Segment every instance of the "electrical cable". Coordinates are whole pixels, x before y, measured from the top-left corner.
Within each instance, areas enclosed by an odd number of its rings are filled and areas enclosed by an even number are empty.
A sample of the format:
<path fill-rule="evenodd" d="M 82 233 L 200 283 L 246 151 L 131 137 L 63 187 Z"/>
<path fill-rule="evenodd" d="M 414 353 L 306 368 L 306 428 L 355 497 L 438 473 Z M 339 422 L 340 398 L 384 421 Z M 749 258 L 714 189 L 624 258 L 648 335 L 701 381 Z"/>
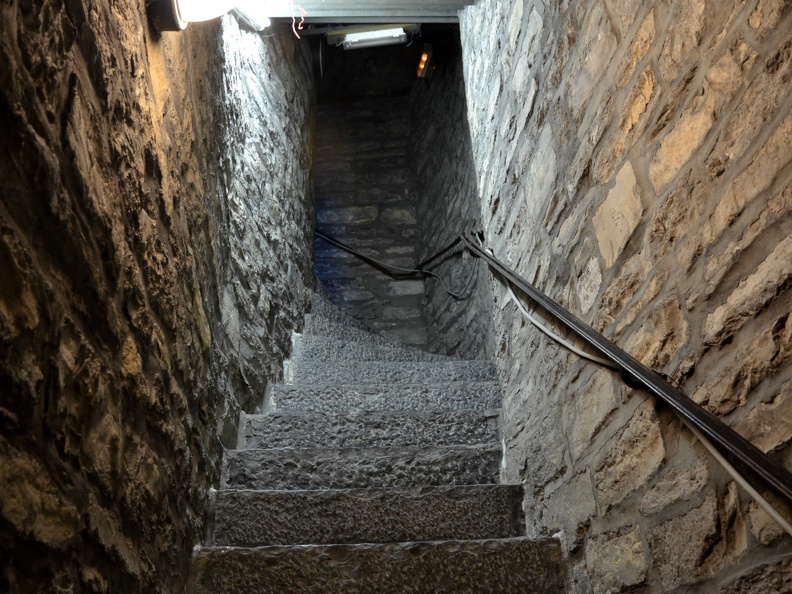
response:
<path fill-rule="evenodd" d="M 682 422 L 702 444 L 716 460 L 726 471 L 748 494 L 757 504 L 763 508 L 765 512 L 781 526 L 785 532 L 792 536 L 792 527 L 768 501 L 752 486 L 747 481 L 715 447 L 708 438 L 703 435 L 695 426 L 686 419 L 680 416 L 679 417 Z"/>
<path fill-rule="evenodd" d="M 522 302 L 515 294 L 510 283 L 507 281 L 502 281 L 508 291 L 509 296 L 514 302 L 522 314 L 538 329 L 550 338 L 572 352 L 583 358 L 600 365 L 615 370 L 621 369 L 611 361 L 590 354 L 578 348 L 568 341 L 548 328 L 543 324 L 529 312 Z M 495 257 L 492 251 L 488 249 L 482 248 L 486 252 Z"/>
<path fill-rule="evenodd" d="M 416 28 L 418 27 L 418 23 L 414 23 L 411 28 L 411 35 L 409 43 L 404 47 L 410 47 L 412 44 L 414 40 Z M 422 32 L 421 34 L 419 30 L 419 38 L 422 37 Z"/>
<path fill-rule="evenodd" d="M 549 337 L 569 350 L 583 358 L 600 365 L 618 371 L 619 367 L 610 361 L 585 352 L 552 331 L 537 320 L 524 306 L 515 294 L 511 286 L 507 282 L 506 286 L 510 297 L 515 303 L 521 312 L 532 324 Z"/>

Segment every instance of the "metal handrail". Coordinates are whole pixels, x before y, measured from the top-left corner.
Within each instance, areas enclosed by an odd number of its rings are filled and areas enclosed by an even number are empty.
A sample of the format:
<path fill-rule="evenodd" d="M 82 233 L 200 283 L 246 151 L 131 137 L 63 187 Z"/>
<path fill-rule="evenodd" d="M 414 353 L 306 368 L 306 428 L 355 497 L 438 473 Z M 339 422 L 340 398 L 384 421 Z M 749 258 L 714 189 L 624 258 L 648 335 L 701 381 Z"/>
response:
<path fill-rule="evenodd" d="M 735 459 L 741 462 L 792 502 L 792 473 L 776 463 L 754 445 L 673 386 L 655 371 L 647 367 L 603 336 L 552 299 L 537 289 L 481 246 L 481 237 L 474 229 L 474 224 L 469 224 L 460 237 L 469 250 L 528 296 L 548 313 L 561 322 L 616 365 L 622 373 L 634 382 L 654 394 L 707 437 Z"/>

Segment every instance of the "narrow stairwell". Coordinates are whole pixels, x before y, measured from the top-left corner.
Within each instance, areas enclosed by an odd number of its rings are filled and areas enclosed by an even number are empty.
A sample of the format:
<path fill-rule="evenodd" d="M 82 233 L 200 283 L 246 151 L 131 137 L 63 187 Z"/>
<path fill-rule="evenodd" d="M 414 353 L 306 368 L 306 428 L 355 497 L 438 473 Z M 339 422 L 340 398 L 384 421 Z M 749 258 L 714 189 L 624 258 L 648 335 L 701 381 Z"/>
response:
<path fill-rule="evenodd" d="M 556 540 L 531 540 L 524 536 L 521 486 L 498 484 L 501 453 L 498 438 L 499 391 L 490 362 L 456 360 L 397 345 L 369 331 L 322 298 L 316 295 L 302 335 L 296 336 L 291 360 L 287 363 L 284 384 L 275 387 L 263 414 L 247 416 L 238 450 L 227 452 L 221 489 L 214 494 L 213 521 L 207 543 L 195 556 L 190 594 L 321 593 L 553 593 L 565 591 L 560 549 Z"/>

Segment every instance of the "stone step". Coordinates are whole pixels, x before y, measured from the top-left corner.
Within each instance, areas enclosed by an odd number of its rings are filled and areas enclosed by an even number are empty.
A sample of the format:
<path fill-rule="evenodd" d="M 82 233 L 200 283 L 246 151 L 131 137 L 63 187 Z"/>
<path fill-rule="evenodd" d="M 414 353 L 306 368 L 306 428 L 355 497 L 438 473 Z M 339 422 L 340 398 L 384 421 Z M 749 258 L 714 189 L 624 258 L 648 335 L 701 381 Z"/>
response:
<path fill-rule="evenodd" d="M 228 546 L 261 546 L 265 545 L 371 543 L 436 540 L 507 538 L 523 534 L 522 504 L 522 487 L 518 485 L 468 485 L 464 486 L 400 489 L 277 491 L 224 490 L 216 493 L 213 544 Z"/>
<path fill-rule="evenodd" d="M 341 310 L 338 306 L 328 299 L 313 292 L 311 296 L 311 304 L 310 313 L 314 315 L 338 322 L 346 326 L 371 332 L 364 322 Z"/>
<path fill-rule="evenodd" d="M 291 360 L 296 361 L 352 362 L 357 361 L 393 361 L 414 362 L 449 361 L 454 360 L 446 356 L 431 354 L 416 348 L 404 347 L 390 347 L 354 341 L 340 340 L 321 336 L 303 335 L 294 335 Z"/>
<path fill-rule="evenodd" d="M 377 488 L 479 484 L 494 484 L 498 482 L 501 451 L 497 444 L 466 446 L 435 446 L 367 449 L 363 448 L 332 448 L 233 450 L 226 452 L 222 485 L 229 489 L 290 490 Z"/>
<path fill-rule="evenodd" d="M 370 330 L 362 329 L 316 314 L 306 314 L 304 320 L 303 335 L 323 336 L 339 340 L 352 341 L 375 345 L 391 347 L 397 347 L 402 346 Z"/>
<path fill-rule="evenodd" d="M 495 378 L 494 367 L 490 361 L 409 362 L 336 362 L 332 363 L 303 361 L 291 361 L 287 367 L 284 380 L 285 384 L 309 383 L 315 388 L 319 382 L 326 386 L 342 383 L 392 384 L 444 384 L 448 383 L 493 381 Z"/>
<path fill-rule="evenodd" d="M 506 539 L 375 544 L 348 544 L 301 546 L 279 546 L 248 548 L 211 547 L 202 549 L 195 555 L 189 591 L 194 594 L 365 594 L 448 594 L 469 593 L 488 594 L 561 593 L 565 591 L 561 552 L 558 541 L 549 539 L 535 541 L 524 537 Z"/>
<path fill-rule="evenodd" d="M 241 449 L 301 448 L 328 447 L 333 448 L 372 447 L 370 448 L 460 444 L 471 445 L 498 442 L 498 410 L 432 410 L 428 411 L 405 411 L 391 412 L 369 411 L 346 413 L 274 413 L 247 416 L 243 428 Z"/>
<path fill-rule="evenodd" d="M 286 412 L 307 411 L 326 413 L 358 411 L 419 411 L 437 409 L 470 410 L 486 410 L 500 407 L 500 386 L 495 382 L 449 382 L 444 384 L 404 385 L 350 384 L 324 385 L 275 385 L 268 403 L 269 410 Z"/>

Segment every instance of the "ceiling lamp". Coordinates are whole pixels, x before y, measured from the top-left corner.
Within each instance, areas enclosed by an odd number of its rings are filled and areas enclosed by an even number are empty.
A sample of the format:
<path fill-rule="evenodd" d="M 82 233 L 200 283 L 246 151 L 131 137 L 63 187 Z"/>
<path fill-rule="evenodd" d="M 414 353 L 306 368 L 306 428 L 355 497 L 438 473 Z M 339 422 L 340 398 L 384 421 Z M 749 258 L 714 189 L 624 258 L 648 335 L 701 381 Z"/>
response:
<path fill-rule="evenodd" d="M 239 0 L 149 0 L 146 8 L 149 21 L 156 31 L 180 31 L 185 29 L 190 22 L 197 22 L 210 20 L 224 15 L 236 6 Z"/>
<path fill-rule="evenodd" d="M 345 50 L 380 46 L 404 43 L 407 41 L 407 36 L 403 28 L 394 28 L 347 34 L 344 39 L 343 46 Z"/>

